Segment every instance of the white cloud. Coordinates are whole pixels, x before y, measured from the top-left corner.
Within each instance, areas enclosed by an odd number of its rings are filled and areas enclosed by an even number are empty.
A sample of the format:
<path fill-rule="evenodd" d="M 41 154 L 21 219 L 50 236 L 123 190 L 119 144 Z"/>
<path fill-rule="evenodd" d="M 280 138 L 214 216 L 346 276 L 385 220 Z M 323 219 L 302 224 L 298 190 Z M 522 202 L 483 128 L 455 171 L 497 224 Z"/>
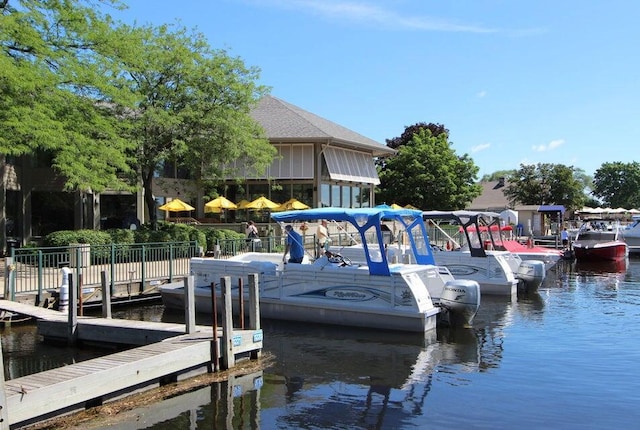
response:
<path fill-rule="evenodd" d="M 494 33 L 499 30 L 480 26 L 461 24 L 448 20 L 425 16 L 416 16 L 409 13 L 402 14 L 366 1 L 328 0 L 263 0 L 251 2 L 263 6 L 273 6 L 310 12 L 320 14 L 333 19 L 345 19 L 370 23 L 390 27 L 414 30 L 480 33 Z"/>
<path fill-rule="evenodd" d="M 489 143 L 485 143 L 483 144 L 477 145 L 471 148 L 471 152 L 474 153 L 482 151 L 487 149 L 492 145 Z"/>
<path fill-rule="evenodd" d="M 547 144 L 535 145 L 532 146 L 532 149 L 536 152 L 544 152 L 549 150 L 553 150 L 557 148 L 565 143 L 565 139 L 556 139 L 551 141 Z"/>

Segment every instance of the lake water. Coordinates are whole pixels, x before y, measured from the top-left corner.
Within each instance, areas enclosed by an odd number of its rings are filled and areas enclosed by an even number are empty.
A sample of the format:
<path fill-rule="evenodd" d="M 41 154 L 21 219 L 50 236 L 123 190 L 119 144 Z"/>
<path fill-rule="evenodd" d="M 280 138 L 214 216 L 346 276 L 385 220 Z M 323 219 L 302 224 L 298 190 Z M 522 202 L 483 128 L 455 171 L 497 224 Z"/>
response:
<path fill-rule="evenodd" d="M 265 351 L 276 357 L 273 365 L 257 373 L 202 389 L 115 417 L 107 428 L 140 429 L 202 429 L 221 428 L 268 429 L 411 429 L 420 428 L 443 429 L 457 428 L 492 429 L 590 429 L 635 428 L 640 415 L 640 259 L 633 259 L 621 265 L 605 266 L 563 264 L 550 273 L 538 293 L 521 296 L 515 301 L 484 296 L 472 329 L 440 329 L 426 337 L 420 336 L 263 321 Z M 70 353 L 38 343 L 31 328 L 5 328 L 2 337 L 7 377 L 18 377 L 24 362 L 35 362 L 33 356 L 46 357 L 47 363 L 31 365 L 37 371 L 58 360 L 81 360 L 96 352 Z M 164 314 L 161 305 L 123 311 L 130 318 L 174 320 L 175 314 Z"/>

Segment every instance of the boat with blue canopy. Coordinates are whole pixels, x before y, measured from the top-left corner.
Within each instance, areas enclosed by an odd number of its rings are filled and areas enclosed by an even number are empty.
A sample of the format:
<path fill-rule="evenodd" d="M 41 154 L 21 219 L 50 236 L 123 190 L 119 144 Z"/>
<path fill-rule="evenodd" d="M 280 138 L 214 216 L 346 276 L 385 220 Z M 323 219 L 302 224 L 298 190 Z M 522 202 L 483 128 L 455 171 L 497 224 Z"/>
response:
<path fill-rule="evenodd" d="M 272 218 L 280 224 L 293 224 L 322 220 L 349 223 L 355 230 L 354 236 L 360 243 L 364 257 L 362 261 L 354 262 L 337 254 L 328 253 L 316 259 L 306 257 L 301 264 L 283 264 L 283 253 L 263 253 L 249 252 L 226 259 L 197 257 L 191 259 L 191 272 L 195 279 L 196 311 L 211 312 L 211 284 L 217 285 L 222 277 L 229 276 L 235 288 L 241 281 L 247 283 L 249 274 L 258 274 L 260 310 L 262 317 L 267 318 L 392 330 L 424 332 L 434 329 L 438 321 L 454 324 L 471 324 L 480 303 L 479 285 L 475 281 L 455 279 L 447 269 L 435 265 L 421 211 L 408 209 L 366 208 L 318 208 L 272 213 Z M 417 262 L 410 264 L 390 262 L 385 252 L 385 234 L 382 220 L 395 222 L 402 228 Z M 166 307 L 183 308 L 184 291 L 182 282 L 159 287 Z"/>

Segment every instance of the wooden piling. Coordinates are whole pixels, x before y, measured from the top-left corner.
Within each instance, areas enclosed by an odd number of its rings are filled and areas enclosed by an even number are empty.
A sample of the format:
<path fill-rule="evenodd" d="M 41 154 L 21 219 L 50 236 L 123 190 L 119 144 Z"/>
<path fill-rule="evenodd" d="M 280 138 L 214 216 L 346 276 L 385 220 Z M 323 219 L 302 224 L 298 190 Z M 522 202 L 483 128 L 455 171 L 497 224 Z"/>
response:
<path fill-rule="evenodd" d="M 233 346 L 234 339 L 233 336 L 233 315 L 232 308 L 231 285 L 231 278 L 228 276 L 221 278 L 221 287 L 223 303 L 222 312 L 223 333 L 222 338 L 222 348 L 224 348 L 224 352 L 222 355 L 222 369 L 227 370 L 235 365 L 235 360 Z"/>
<path fill-rule="evenodd" d="M 68 277 L 69 287 L 68 321 L 68 329 L 67 342 L 69 346 L 75 346 L 77 339 L 78 310 L 77 303 L 78 291 L 75 287 L 74 276 L 70 273 Z"/>
<path fill-rule="evenodd" d="M 239 278 L 238 287 L 238 300 L 239 310 L 238 315 L 239 313 L 239 327 L 240 329 L 244 329 L 244 320 L 245 316 L 244 307 L 244 297 L 243 278 Z"/>
<path fill-rule="evenodd" d="M 260 318 L 259 295 L 259 285 L 258 274 L 248 274 L 249 288 L 249 318 L 250 330 L 260 330 Z M 255 350 L 250 353 L 250 359 L 258 359 L 261 355 L 261 349 L 259 350 Z"/>
<path fill-rule="evenodd" d="M 184 278 L 184 288 L 185 294 L 184 298 L 185 310 L 185 323 L 186 327 L 185 329 L 187 334 L 194 333 L 196 330 L 195 316 L 196 312 L 195 299 L 194 285 L 195 281 L 193 276 L 189 276 Z"/>
<path fill-rule="evenodd" d="M 215 288 L 215 284 L 213 281 L 211 284 L 211 296 L 212 316 L 212 320 L 213 336 L 211 346 L 212 356 L 212 360 L 213 366 L 212 371 L 215 372 L 219 371 L 220 364 L 219 361 L 220 354 L 219 353 L 219 346 L 217 336 L 218 329 L 217 308 L 217 297 Z"/>
<path fill-rule="evenodd" d="M 108 275 L 106 271 L 101 271 L 101 281 L 102 303 L 102 318 L 112 318 L 111 309 L 111 297 L 109 283 L 108 279 Z"/>

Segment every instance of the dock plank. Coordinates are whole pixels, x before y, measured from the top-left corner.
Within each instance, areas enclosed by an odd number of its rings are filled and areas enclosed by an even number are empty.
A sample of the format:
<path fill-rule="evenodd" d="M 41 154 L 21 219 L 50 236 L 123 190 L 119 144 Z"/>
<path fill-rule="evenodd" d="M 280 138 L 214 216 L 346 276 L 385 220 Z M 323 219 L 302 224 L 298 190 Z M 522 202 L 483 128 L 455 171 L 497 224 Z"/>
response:
<path fill-rule="evenodd" d="M 69 315 L 53 310 L 0 299 L 0 309 L 37 318 L 38 333 L 47 340 L 57 340 L 66 344 L 72 342 L 88 342 L 124 346 L 128 348 L 114 353 L 30 375 L 4 381 L 5 409 L 10 426 L 24 424 L 44 417 L 80 409 L 98 402 L 107 401 L 124 393 L 157 386 L 161 381 L 191 374 L 195 371 L 204 372 L 234 363 L 236 354 L 251 352 L 251 358 L 259 358 L 262 347 L 262 331 L 258 325 L 252 330 L 234 330 L 230 319 L 227 327 L 219 327 L 215 333 L 210 326 L 190 326 L 186 335 L 187 327 L 183 324 L 102 318 L 80 316 L 72 319 L 76 326 L 71 327 Z M 220 352 L 215 366 L 212 361 L 212 341 Z M 224 348 L 220 345 L 223 335 L 232 341 Z M 232 315 L 230 306 L 225 315 Z M 260 321 L 257 314 L 255 321 Z"/>
<path fill-rule="evenodd" d="M 139 354 L 133 354 L 127 350 L 126 354 L 116 353 L 110 357 L 123 357 L 123 362 L 115 365 L 113 360 L 98 358 L 27 376 L 6 381 L 7 405 L 10 423 L 17 423 L 76 405 L 81 404 L 89 399 L 97 398 L 141 384 L 149 383 L 169 374 L 204 365 L 210 362 L 211 357 L 210 344 L 207 340 L 197 342 L 164 342 L 160 349 L 156 343 L 151 349 L 147 346 L 135 348 Z"/>

